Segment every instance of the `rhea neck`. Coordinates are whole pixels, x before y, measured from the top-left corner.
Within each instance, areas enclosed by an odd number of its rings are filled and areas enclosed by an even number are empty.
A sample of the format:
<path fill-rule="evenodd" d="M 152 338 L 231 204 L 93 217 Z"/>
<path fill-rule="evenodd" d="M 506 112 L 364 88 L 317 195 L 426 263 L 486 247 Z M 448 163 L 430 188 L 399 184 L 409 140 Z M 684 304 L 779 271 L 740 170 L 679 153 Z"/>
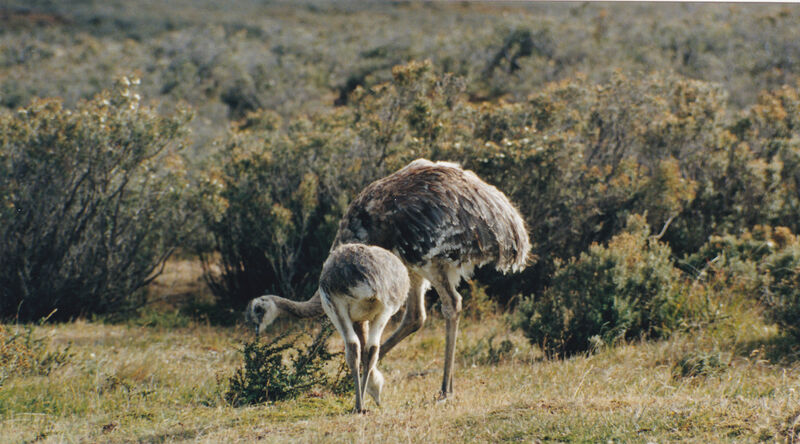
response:
<path fill-rule="evenodd" d="M 297 318 L 308 318 L 317 317 L 324 314 L 318 290 L 309 300 L 303 302 L 293 301 L 282 297 L 274 296 L 271 299 L 280 313 L 284 313 Z"/>

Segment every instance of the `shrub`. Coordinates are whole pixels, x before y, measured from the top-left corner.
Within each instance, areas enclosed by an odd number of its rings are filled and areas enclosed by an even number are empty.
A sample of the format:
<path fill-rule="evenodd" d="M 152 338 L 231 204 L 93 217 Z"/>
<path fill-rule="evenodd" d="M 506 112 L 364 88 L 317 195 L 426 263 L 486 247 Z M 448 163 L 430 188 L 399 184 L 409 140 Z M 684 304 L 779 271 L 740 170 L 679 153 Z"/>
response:
<path fill-rule="evenodd" d="M 459 355 L 465 366 L 482 365 L 496 365 L 500 363 L 509 361 L 513 356 L 516 350 L 513 342 L 508 339 L 504 339 L 496 347 L 493 343 L 496 335 L 492 335 L 487 338 L 481 338 L 474 345 L 462 347 Z"/>
<path fill-rule="evenodd" d="M 46 344 L 44 339 L 35 337 L 32 325 L 18 326 L 12 329 L 11 326 L 0 324 L 0 389 L 5 380 L 12 375 L 24 375 L 28 374 L 47 375 L 67 363 L 72 355 L 68 346 L 62 349 L 53 350 Z"/>
<path fill-rule="evenodd" d="M 206 277 L 216 298 L 222 305 L 239 308 L 253 297 L 266 292 L 282 294 L 286 297 L 300 299 L 314 290 L 313 282 L 330 247 L 344 203 L 348 200 L 346 193 L 352 191 L 343 175 L 358 175 L 358 166 L 339 158 L 336 152 L 341 146 L 343 136 L 335 121 L 297 121 L 287 129 L 242 130 L 233 134 L 221 151 L 210 163 L 202 194 L 203 214 L 212 242 L 206 251 L 219 251 L 220 274 L 207 273 Z M 216 255 L 203 257 L 207 266 L 218 259 Z"/>
<path fill-rule="evenodd" d="M 27 108 L 0 115 L 0 316 L 7 318 L 17 315 L 22 320 L 38 319 L 57 309 L 54 319 L 64 319 L 94 313 L 107 313 L 142 302 L 145 294 L 140 290 L 156 275 L 158 267 L 182 239 L 183 224 L 188 218 L 182 199 L 185 189 L 180 158 L 175 154 L 182 142 L 182 129 L 190 116 L 184 112 L 165 118 L 141 103 L 128 79 L 123 79 L 112 93 L 104 93 L 72 110 L 66 109 L 56 100 L 36 101 Z"/>
<path fill-rule="evenodd" d="M 671 264 L 669 247 L 649 236 L 649 228 L 640 215 L 628 219 L 627 231 L 613 237 L 607 246 L 591 245 L 589 252 L 558 267 L 551 284 L 538 299 L 529 298 L 520 304 L 515 325 L 521 328 L 531 342 L 540 346 L 547 354 L 566 355 L 589 350 L 599 341 L 608 344 L 622 339 L 655 338 L 664 336 L 677 326 L 683 315 L 684 293 L 680 284 L 680 274 Z"/>
<path fill-rule="evenodd" d="M 708 241 L 698 250 L 686 258 L 683 263 L 695 270 L 701 269 L 709 262 L 715 262 L 722 261 L 728 263 L 735 261 L 748 261 L 758 263 L 762 261 L 768 256 L 794 242 L 796 237 L 785 227 L 777 227 L 773 228 L 767 225 L 757 225 L 751 230 L 747 230 L 737 236 L 728 234 L 711 236 Z"/>
<path fill-rule="evenodd" d="M 475 280 L 470 280 L 466 282 L 467 287 L 466 290 L 461 292 L 463 299 L 463 310 L 461 314 L 462 319 L 469 319 L 477 321 L 490 317 L 497 313 L 497 304 L 487 295 L 486 287 Z"/>
<path fill-rule="evenodd" d="M 726 366 L 719 352 L 713 352 L 693 351 L 683 355 L 673 367 L 673 374 L 676 378 L 681 377 L 710 376 L 721 372 Z"/>
<path fill-rule="evenodd" d="M 253 297 L 266 292 L 277 293 L 292 299 L 304 299 L 316 289 L 316 279 L 332 243 L 341 217 L 350 201 L 368 184 L 405 164 L 415 152 L 401 149 L 408 136 L 409 126 L 432 138 L 436 128 L 418 108 L 426 108 L 419 99 L 432 84 L 419 80 L 430 72 L 430 63 L 414 63 L 394 68 L 395 80 L 376 91 L 356 90 L 352 107 L 283 123 L 278 116 L 268 112 L 252 113 L 232 133 L 220 151 L 207 165 L 200 200 L 211 242 L 206 251 L 219 251 L 220 275 L 206 274 L 218 302 L 238 309 Z M 207 266 L 216 257 L 206 256 Z M 418 110 L 415 118 L 409 110 Z"/>
<path fill-rule="evenodd" d="M 722 305 L 749 300 L 751 305 L 761 310 L 766 307 L 765 315 L 793 337 L 800 339 L 800 330 L 797 323 L 800 313 L 800 247 L 797 237 L 787 228 L 759 225 L 739 235 L 712 236 L 702 248 L 682 261 L 682 266 L 697 277 L 694 289 L 710 292 L 712 298 Z M 764 304 L 757 306 L 753 304 L 756 300 Z"/>
<path fill-rule="evenodd" d="M 417 157 L 458 162 L 507 194 L 525 218 L 537 260 L 521 276 L 501 277 L 487 268 L 476 273 L 494 299 L 505 304 L 516 294 L 541 292 L 553 278 L 556 261 L 578 256 L 593 243 L 605 243 L 622 231 L 630 214 L 644 214 L 653 227 L 669 226 L 660 239 L 679 255 L 694 253 L 713 235 L 741 232 L 758 224 L 790 223 L 797 212 L 796 186 L 800 162 L 795 138 L 788 139 L 794 124 L 790 118 L 772 130 L 766 117 L 772 113 L 788 115 L 793 108 L 793 90 L 781 89 L 781 104 L 781 109 L 758 108 L 742 116 L 748 125 L 726 118 L 726 93 L 715 84 L 668 75 L 628 76 L 618 71 L 606 83 L 596 84 L 583 77 L 552 83 L 522 101 L 471 104 L 464 93 L 467 80 L 450 75 L 437 75 L 431 62 L 413 62 L 393 68 L 391 82 L 358 86 L 351 91 L 346 104 L 330 112 L 284 122 L 269 112 L 248 113 L 214 162 L 218 165 L 219 198 L 228 206 L 221 213 L 207 219 L 221 255 L 223 274 L 213 281 L 218 296 L 238 306 L 263 291 L 278 292 L 292 298 L 309 293 L 336 228 L 336 223 L 350 199 L 371 180 L 384 176 Z"/>
<path fill-rule="evenodd" d="M 751 300 L 757 299 L 761 293 L 765 281 L 764 262 L 768 257 L 794 242 L 794 237 L 786 227 L 772 227 L 765 225 L 757 225 L 751 230 L 747 230 L 737 236 L 729 234 L 713 236 L 697 251 L 678 263 L 680 267 L 696 278 L 697 282 L 708 287 L 730 301 L 734 293 Z"/>
<path fill-rule="evenodd" d="M 332 380 L 327 376 L 326 367 L 329 361 L 336 355 L 328 352 L 326 342 L 334 330 L 331 324 L 326 322 L 314 338 L 311 344 L 304 348 L 297 346 L 299 335 L 292 336 L 291 330 L 287 331 L 268 342 L 262 343 L 257 340 L 246 343 L 241 351 L 244 359 L 243 366 L 239 368 L 229 380 L 229 387 L 225 394 L 225 400 L 236 406 L 256 404 L 294 398 L 314 388 L 329 386 L 337 387 L 343 384 L 340 380 Z M 284 363 L 285 354 L 289 354 L 290 366 Z M 339 379 L 348 374 L 340 372 Z"/>
<path fill-rule="evenodd" d="M 781 329 L 793 336 L 796 340 L 800 341 L 800 244 L 796 243 L 776 253 L 767 259 L 765 268 L 768 273 L 768 284 L 766 288 L 766 297 L 769 317 L 777 323 Z"/>

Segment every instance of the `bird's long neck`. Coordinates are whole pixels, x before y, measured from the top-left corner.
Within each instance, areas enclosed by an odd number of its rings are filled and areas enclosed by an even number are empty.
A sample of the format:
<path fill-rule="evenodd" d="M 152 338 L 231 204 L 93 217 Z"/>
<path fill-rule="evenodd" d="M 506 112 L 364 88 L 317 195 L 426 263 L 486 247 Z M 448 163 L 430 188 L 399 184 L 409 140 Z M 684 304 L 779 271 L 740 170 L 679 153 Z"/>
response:
<path fill-rule="evenodd" d="M 324 314 L 318 290 L 309 300 L 303 302 L 299 302 L 279 297 L 274 297 L 273 301 L 278 309 L 287 314 L 299 318 L 311 318 L 320 316 Z"/>

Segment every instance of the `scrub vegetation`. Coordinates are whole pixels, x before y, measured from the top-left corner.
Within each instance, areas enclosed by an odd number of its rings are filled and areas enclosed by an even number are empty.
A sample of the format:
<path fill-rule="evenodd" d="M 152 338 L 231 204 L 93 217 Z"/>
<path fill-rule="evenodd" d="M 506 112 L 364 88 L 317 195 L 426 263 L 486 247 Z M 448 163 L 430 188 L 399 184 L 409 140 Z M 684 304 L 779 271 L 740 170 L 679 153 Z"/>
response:
<path fill-rule="evenodd" d="M 65 2 L 11 0 L 0 6 L 0 344 L 0 442 L 345 441 L 796 441 L 800 439 L 800 48 L 800 9 L 794 5 L 296 2 L 275 1 Z M 256 343 L 238 315 L 250 298 L 270 292 L 301 301 L 311 296 L 343 211 L 362 188 L 419 157 L 458 162 L 504 192 L 520 209 L 532 238 L 533 254 L 528 269 L 507 277 L 485 269 L 461 287 L 466 317 L 458 345 L 457 397 L 443 405 L 434 402 L 445 334 L 433 291 L 429 323 L 382 360 L 387 404 L 363 416 L 349 414 L 352 398 L 342 377 L 341 341 L 318 322 L 281 321 Z"/>

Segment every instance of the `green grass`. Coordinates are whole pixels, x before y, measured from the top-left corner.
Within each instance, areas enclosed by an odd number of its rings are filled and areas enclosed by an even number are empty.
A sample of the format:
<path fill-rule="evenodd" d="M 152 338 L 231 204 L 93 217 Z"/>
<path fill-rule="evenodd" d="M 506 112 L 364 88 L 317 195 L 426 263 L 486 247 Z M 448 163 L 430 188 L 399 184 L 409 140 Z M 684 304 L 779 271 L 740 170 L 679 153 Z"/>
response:
<path fill-rule="evenodd" d="M 242 361 L 236 347 L 250 336 L 243 328 L 212 327 L 189 321 L 188 327 L 175 329 L 80 322 L 35 328 L 35 334 L 50 338 L 52 348 L 72 344 L 72 360 L 48 376 L 11 376 L 0 389 L 0 442 L 251 442 L 259 439 L 268 442 L 417 442 L 528 441 L 561 442 L 732 441 L 789 440 L 799 431 L 796 418 L 800 413 L 800 366 L 795 349 L 782 343 L 774 329 L 756 322 L 741 326 L 738 337 L 713 333 L 678 336 L 668 341 L 626 344 L 563 360 L 545 360 L 537 349 L 531 348 L 518 332 L 508 332 L 500 316 L 465 323 L 460 336 L 454 399 L 442 404 L 434 400 L 441 375 L 444 323 L 436 317 L 394 351 L 380 364 L 387 378 L 382 409 L 370 404 L 367 415 L 351 415 L 353 396 L 316 391 L 291 401 L 252 407 L 232 408 L 223 402 L 224 382 Z M 674 366 L 691 351 L 730 350 L 727 363 L 709 375 L 680 377 Z M 494 365 L 478 364 L 489 360 L 476 355 L 489 353 L 485 338 L 495 335 L 495 343 L 508 339 L 515 347 Z M 330 347 L 342 347 L 337 336 Z"/>

